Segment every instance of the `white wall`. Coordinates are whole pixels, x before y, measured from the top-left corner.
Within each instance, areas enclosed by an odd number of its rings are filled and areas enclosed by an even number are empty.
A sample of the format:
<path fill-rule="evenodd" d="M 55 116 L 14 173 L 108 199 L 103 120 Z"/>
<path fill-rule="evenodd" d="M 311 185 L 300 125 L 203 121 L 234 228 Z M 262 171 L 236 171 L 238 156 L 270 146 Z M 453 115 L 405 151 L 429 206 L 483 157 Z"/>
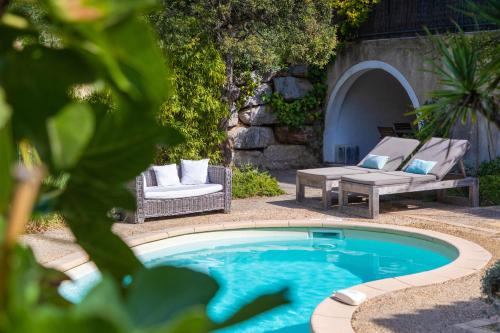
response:
<path fill-rule="evenodd" d="M 337 129 L 333 135 L 334 144 L 349 144 L 358 145 L 360 150 L 360 158 L 365 155 L 381 140 L 376 126 L 392 126 L 396 122 L 412 122 L 413 118 L 403 115 L 411 109 L 412 104 L 406 92 L 399 82 L 390 74 L 381 69 L 375 69 L 368 71 L 360 76 L 352 85 L 348 91 L 342 104 Z"/>

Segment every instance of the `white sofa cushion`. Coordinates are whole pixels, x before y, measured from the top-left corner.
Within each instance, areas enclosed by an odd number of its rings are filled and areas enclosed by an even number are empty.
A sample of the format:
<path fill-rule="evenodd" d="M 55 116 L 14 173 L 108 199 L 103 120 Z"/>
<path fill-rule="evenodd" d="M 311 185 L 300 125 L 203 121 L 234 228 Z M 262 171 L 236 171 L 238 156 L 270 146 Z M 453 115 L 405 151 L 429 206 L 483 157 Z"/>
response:
<path fill-rule="evenodd" d="M 220 184 L 208 184 L 186 185 L 180 184 L 182 185 L 166 186 L 157 186 L 149 187 L 145 188 L 145 199 L 170 199 L 190 197 L 199 196 L 217 192 L 221 191 L 224 187 Z"/>
<path fill-rule="evenodd" d="M 151 166 L 155 174 L 158 186 L 166 186 L 179 185 L 180 183 L 178 171 L 176 164 L 169 164 L 167 165 Z"/>
<path fill-rule="evenodd" d="M 205 159 L 201 160 L 181 160 L 181 170 L 182 176 L 181 183 L 187 185 L 205 184 L 208 183 L 208 165 L 209 159 Z"/>

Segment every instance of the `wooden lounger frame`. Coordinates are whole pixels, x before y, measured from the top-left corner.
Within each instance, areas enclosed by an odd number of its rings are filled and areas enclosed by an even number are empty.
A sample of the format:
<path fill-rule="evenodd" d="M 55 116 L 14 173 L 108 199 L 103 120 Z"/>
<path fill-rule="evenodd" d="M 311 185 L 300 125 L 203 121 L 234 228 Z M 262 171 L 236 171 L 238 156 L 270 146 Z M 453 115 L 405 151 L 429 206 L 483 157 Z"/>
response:
<path fill-rule="evenodd" d="M 313 187 L 322 189 L 322 195 L 323 207 L 326 211 L 331 207 L 332 201 L 332 190 L 339 187 L 339 180 L 328 180 L 325 176 L 312 174 L 302 173 L 298 172 L 296 176 L 296 200 L 301 203 L 305 197 L 305 186 Z"/>
<path fill-rule="evenodd" d="M 383 195 L 424 191 L 433 190 L 438 190 L 438 200 L 455 204 L 463 204 L 468 201 L 469 205 L 476 208 L 479 204 L 479 186 L 477 178 L 466 176 L 462 161 L 459 163 L 461 174 L 450 174 L 441 180 L 429 182 L 409 184 L 379 185 L 369 185 L 346 181 L 340 181 L 338 190 L 339 194 L 338 196 L 339 210 L 343 212 L 373 219 L 378 217 L 379 213 L 379 197 Z M 364 195 L 368 197 L 368 209 L 364 208 L 348 206 L 348 197 L 349 193 L 354 193 Z M 446 194 L 446 189 L 453 188 L 459 188 L 467 186 L 469 190 L 468 199 L 457 197 L 448 197 Z"/>

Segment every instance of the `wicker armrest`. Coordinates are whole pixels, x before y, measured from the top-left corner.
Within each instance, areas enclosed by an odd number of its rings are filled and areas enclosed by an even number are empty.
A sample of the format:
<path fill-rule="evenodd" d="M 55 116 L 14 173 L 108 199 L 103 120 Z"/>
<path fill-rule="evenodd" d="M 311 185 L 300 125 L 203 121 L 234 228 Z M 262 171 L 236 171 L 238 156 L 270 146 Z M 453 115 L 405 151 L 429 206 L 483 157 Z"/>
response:
<path fill-rule="evenodd" d="M 145 199 L 144 190 L 144 178 L 142 172 L 140 175 L 136 177 L 135 182 L 135 189 L 136 202 L 137 206 L 136 209 L 136 213 L 134 217 L 135 221 L 133 222 L 138 223 L 143 223 L 144 221 L 144 197 Z"/>
<path fill-rule="evenodd" d="M 219 184 L 223 185 L 224 191 L 226 195 L 226 199 L 230 202 L 232 191 L 232 171 L 230 168 L 222 166 L 216 166 L 210 165 L 208 168 L 208 175 L 210 183 Z"/>

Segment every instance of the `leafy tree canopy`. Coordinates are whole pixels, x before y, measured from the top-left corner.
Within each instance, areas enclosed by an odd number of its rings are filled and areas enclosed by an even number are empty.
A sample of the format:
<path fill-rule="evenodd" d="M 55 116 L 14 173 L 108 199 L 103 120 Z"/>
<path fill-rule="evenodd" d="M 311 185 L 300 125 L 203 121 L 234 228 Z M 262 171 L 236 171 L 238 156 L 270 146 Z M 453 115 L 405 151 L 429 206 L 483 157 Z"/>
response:
<path fill-rule="evenodd" d="M 201 29 L 197 31 L 215 44 L 223 56 L 228 67 L 234 66 L 237 71 L 258 70 L 264 71 L 280 68 L 287 64 L 302 63 L 323 66 L 331 59 L 338 41 L 338 29 L 345 31 L 350 27 L 357 26 L 366 16 L 370 8 L 378 0 L 351 1 L 331 0 L 312 0 L 308 1 L 292 0 L 227 0 L 223 1 L 203 0 L 164 0 L 164 7 L 160 14 L 164 19 L 163 29 L 170 32 L 170 36 L 179 36 L 178 25 L 173 23 L 179 20 L 195 20 Z"/>

